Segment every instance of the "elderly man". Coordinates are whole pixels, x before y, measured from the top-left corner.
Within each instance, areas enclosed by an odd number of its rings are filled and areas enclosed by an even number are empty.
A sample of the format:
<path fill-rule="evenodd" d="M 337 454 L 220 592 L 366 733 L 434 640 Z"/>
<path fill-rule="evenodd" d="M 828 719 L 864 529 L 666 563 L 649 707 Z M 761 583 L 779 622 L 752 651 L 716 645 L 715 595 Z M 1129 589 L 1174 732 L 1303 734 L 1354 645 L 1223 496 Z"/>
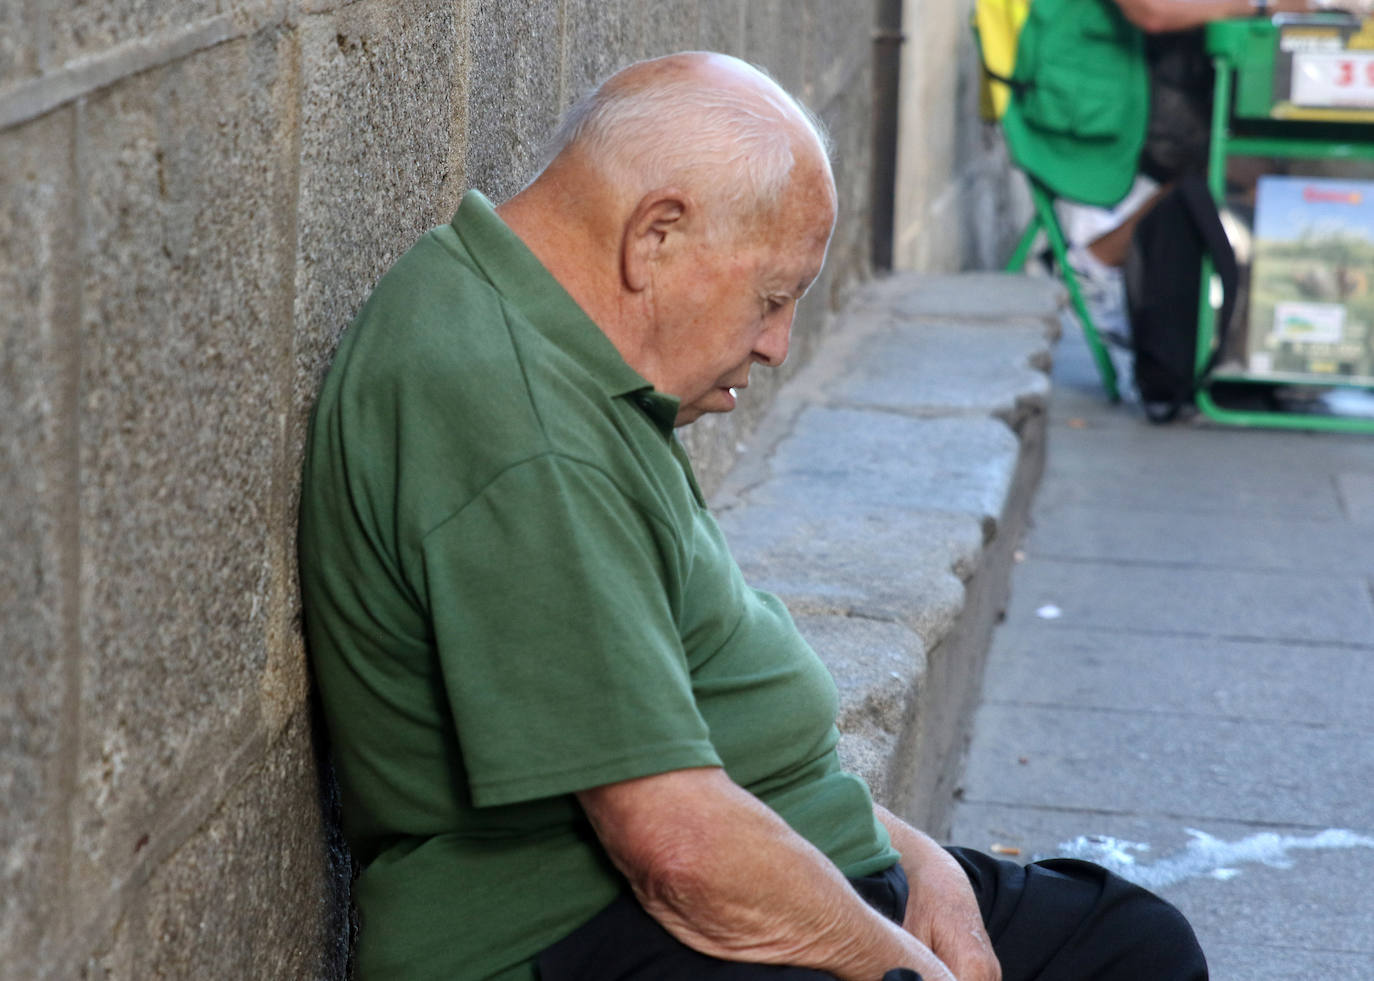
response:
<path fill-rule="evenodd" d="M 765 75 L 729 57 L 683 53 L 621 71 L 571 111 L 546 170 L 524 191 L 497 209 L 470 192 L 451 224 L 430 232 L 384 277 L 342 343 L 314 414 L 302 495 L 301 566 L 308 636 L 343 790 L 345 829 L 359 864 L 359 979 L 846 979 L 913 978 L 976 981 L 1005 977 L 1205 977 L 1191 932 L 1171 908 L 1090 866 L 1024 869 L 966 852 L 948 852 L 872 803 L 864 785 L 837 765 L 834 685 L 776 598 L 748 589 L 710 516 L 673 429 L 710 412 L 729 412 L 755 365 L 784 361 L 794 309 L 823 266 L 837 201 L 823 142 L 812 119 Z"/>

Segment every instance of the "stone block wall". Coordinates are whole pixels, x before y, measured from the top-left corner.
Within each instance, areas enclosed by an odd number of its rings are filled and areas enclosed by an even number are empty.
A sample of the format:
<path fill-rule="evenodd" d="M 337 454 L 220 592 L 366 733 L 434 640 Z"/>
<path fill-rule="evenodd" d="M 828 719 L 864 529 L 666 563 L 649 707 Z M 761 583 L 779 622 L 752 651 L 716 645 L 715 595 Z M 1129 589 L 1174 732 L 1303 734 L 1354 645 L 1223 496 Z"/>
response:
<path fill-rule="evenodd" d="M 873 0 L 17 0 L 0 5 L 0 616 L 0 979 L 342 978 L 348 953 L 347 862 L 334 837 L 329 772 L 320 765 L 299 623 L 293 544 L 297 474 L 309 405 L 340 334 L 381 272 L 425 229 L 448 219 L 467 186 L 500 200 L 523 185 L 561 109 L 604 73 L 632 59 L 688 48 L 719 49 L 765 65 L 823 116 L 833 135 L 842 210 L 826 273 L 801 314 L 788 369 L 759 373 L 740 412 L 696 425 L 686 438 L 708 488 L 719 482 L 778 386 L 817 348 L 833 310 L 868 274 Z M 922 201 L 964 189 L 945 159 L 920 172 Z M 908 48 L 928 46 L 921 31 L 909 30 Z M 944 115 L 926 128 L 965 125 Z"/>

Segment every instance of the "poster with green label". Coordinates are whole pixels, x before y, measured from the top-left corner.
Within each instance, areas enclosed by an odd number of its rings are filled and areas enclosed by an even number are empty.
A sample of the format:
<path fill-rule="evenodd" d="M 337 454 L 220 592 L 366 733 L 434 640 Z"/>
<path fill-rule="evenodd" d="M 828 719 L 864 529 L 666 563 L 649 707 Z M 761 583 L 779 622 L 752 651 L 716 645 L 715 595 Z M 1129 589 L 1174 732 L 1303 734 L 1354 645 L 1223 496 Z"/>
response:
<path fill-rule="evenodd" d="M 1374 384 L 1374 181 L 1284 176 L 1261 176 L 1257 187 L 1247 340 L 1247 367 L 1251 374 L 1293 381 Z"/>

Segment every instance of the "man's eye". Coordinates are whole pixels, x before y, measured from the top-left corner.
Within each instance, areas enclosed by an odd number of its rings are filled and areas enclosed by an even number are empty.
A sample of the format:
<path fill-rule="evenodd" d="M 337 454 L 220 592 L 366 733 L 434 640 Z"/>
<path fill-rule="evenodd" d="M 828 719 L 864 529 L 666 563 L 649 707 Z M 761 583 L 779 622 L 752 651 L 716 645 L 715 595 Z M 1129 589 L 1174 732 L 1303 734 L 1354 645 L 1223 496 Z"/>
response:
<path fill-rule="evenodd" d="M 774 313 L 781 309 L 786 303 L 785 299 L 777 297 L 768 297 L 765 302 L 766 310 L 769 314 Z"/>

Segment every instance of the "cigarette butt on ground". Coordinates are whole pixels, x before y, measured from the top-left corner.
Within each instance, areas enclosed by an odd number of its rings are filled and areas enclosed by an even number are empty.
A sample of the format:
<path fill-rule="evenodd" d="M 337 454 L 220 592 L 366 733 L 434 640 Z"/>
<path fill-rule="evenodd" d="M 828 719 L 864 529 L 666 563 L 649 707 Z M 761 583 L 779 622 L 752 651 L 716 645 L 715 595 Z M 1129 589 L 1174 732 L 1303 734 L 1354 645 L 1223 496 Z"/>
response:
<path fill-rule="evenodd" d="M 991 845 L 990 850 L 995 854 L 1011 856 L 1020 856 L 1021 850 L 1019 847 L 997 843 Z"/>

